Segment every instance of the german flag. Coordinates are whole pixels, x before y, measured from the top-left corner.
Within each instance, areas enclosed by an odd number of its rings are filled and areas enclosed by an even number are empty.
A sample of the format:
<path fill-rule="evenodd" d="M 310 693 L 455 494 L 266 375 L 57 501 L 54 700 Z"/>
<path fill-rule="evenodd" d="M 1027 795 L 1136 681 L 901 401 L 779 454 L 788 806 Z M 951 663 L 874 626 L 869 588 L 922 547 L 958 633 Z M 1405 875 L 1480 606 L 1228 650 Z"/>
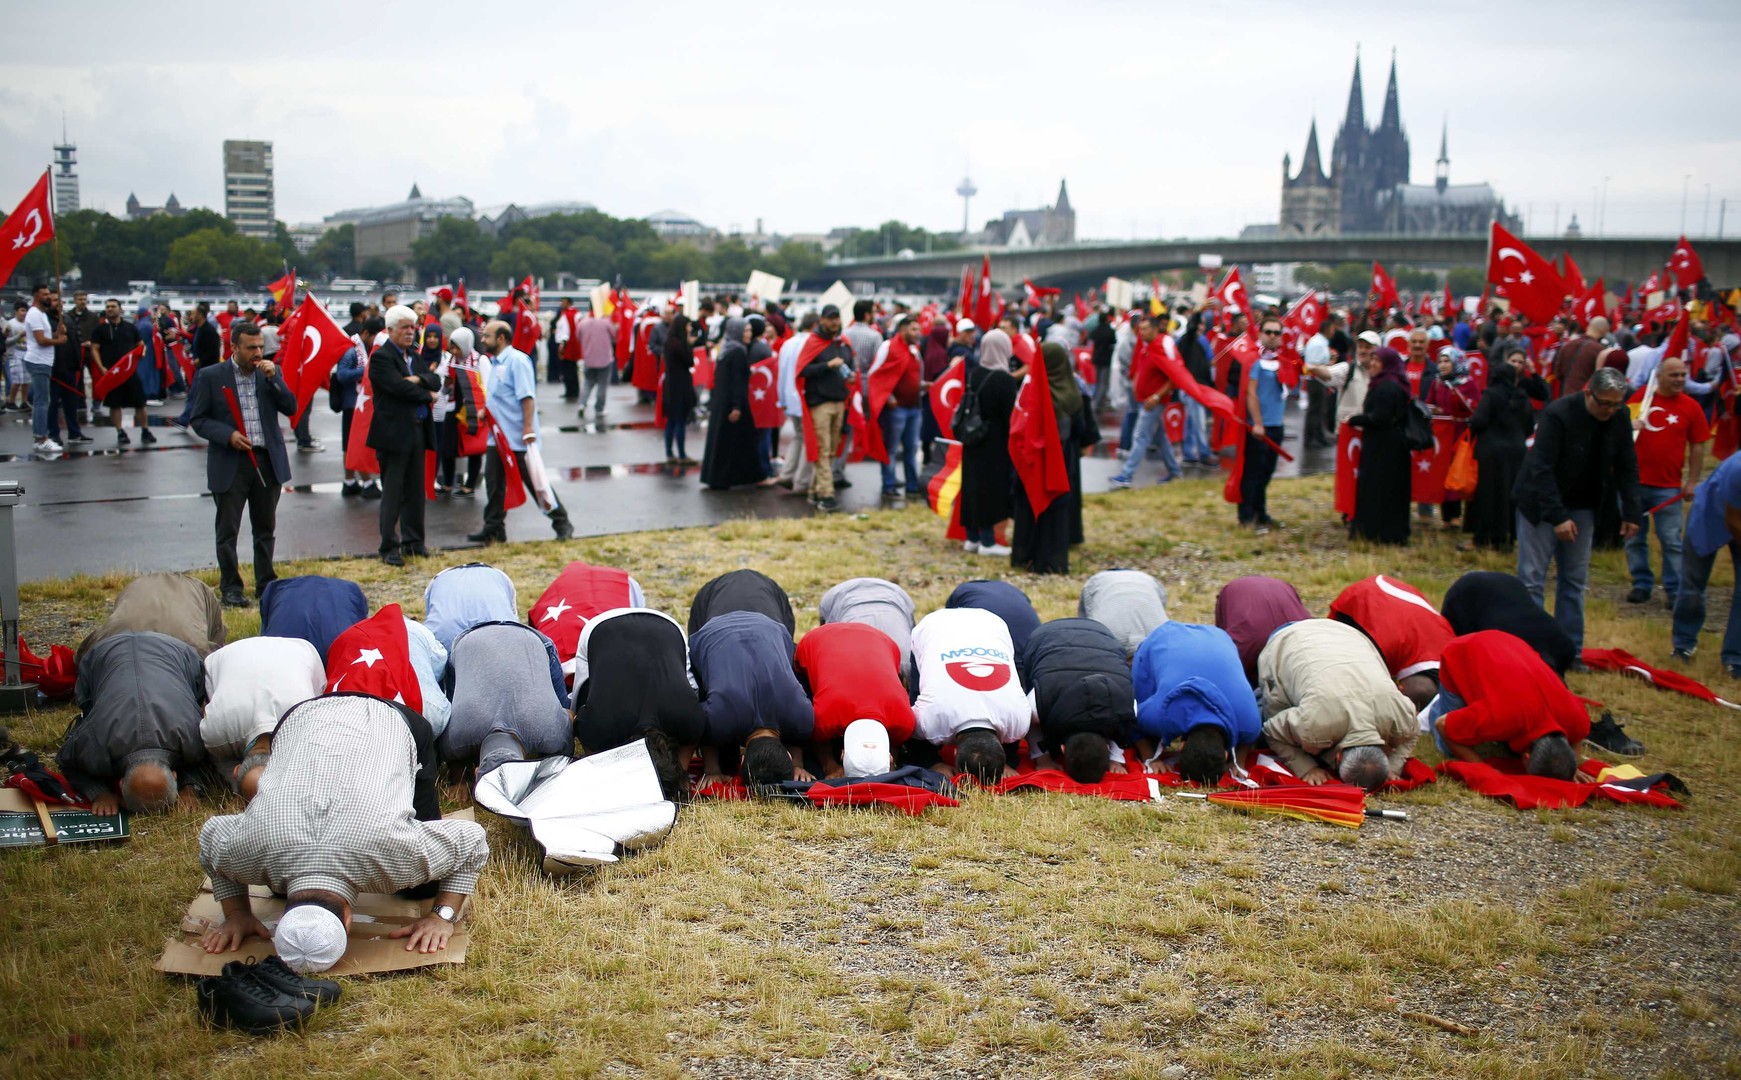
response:
<path fill-rule="evenodd" d="M 295 271 L 285 266 L 285 275 L 268 285 L 269 292 L 273 299 L 281 309 L 288 309 L 293 305 L 296 286 L 296 278 Z"/>
<path fill-rule="evenodd" d="M 927 489 L 927 501 L 932 510 L 949 523 L 945 537 L 954 540 L 965 540 L 966 533 L 960 522 L 958 500 L 961 484 L 961 461 L 962 449 L 959 443 L 937 440 L 947 445 L 947 452 L 943 465 L 930 480 Z"/>

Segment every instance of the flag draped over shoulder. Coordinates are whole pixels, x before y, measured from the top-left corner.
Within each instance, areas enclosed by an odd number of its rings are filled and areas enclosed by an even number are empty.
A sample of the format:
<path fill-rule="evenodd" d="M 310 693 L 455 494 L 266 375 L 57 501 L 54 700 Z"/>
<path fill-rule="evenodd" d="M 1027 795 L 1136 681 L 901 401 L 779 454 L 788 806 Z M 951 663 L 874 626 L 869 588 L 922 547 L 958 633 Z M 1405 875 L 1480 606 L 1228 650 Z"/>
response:
<path fill-rule="evenodd" d="M 1048 384 L 1045 379 L 1030 374 L 1024 377 L 1011 418 L 1008 446 L 1012 462 L 1032 512 L 1037 518 L 1059 496 L 1069 492 L 1069 481 L 1057 419 Z"/>
<path fill-rule="evenodd" d="M 838 341 L 839 337 L 825 337 L 819 333 L 812 333 L 806 340 L 796 361 L 795 388 L 802 410 L 803 430 L 806 459 L 813 462 L 819 457 L 819 445 L 805 390 L 804 370 L 819 354 Z"/>

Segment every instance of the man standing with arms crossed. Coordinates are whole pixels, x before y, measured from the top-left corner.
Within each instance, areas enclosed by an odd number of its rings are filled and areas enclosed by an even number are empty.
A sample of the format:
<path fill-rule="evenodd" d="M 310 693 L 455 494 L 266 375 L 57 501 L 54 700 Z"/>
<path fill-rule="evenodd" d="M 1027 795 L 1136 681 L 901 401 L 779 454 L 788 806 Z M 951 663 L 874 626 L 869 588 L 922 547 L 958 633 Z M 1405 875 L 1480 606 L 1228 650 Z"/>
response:
<path fill-rule="evenodd" d="M 381 559 L 391 566 L 404 566 L 404 555 L 427 556 L 424 535 L 424 474 L 426 449 L 433 446 L 432 404 L 441 381 L 433 372 L 414 373 L 412 363 L 419 326 L 417 315 L 410 307 L 393 306 L 384 318 L 389 339 L 369 357 L 367 372 L 375 397 L 375 412 L 370 422 L 366 445 L 375 450 L 381 467 L 382 498 L 379 513 Z"/>

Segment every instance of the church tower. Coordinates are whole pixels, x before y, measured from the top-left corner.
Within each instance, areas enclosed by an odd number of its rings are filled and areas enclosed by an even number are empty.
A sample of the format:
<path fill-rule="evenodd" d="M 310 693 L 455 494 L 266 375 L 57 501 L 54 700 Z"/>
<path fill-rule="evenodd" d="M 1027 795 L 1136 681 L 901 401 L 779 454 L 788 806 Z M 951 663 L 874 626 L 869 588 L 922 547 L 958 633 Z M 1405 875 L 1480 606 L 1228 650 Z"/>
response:
<path fill-rule="evenodd" d="M 1338 214 L 1341 231 L 1353 233 L 1376 231 L 1378 226 L 1374 206 L 1377 187 L 1370 145 L 1371 138 L 1364 119 L 1364 96 L 1358 47 L 1345 117 L 1333 141 L 1331 160 L 1333 176 L 1338 189 Z"/>
<path fill-rule="evenodd" d="M 1441 144 L 1438 158 L 1435 164 L 1435 186 L 1440 195 L 1444 194 L 1448 186 L 1448 170 L 1449 166 L 1448 151 L 1448 120 L 1442 121 Z"/>
<path fill-rule="evenodd" d="M 1396 57 L 1393 49 L 1384 105 L 1379 126 L 1371 134 L 1372 166 L 1375 173 L 1374 194 L 1388 192 L 1399 185 L 1408 184 L 1410 177 L 1410 153 L 1408 139 L 1401 121 L 1397 81 Z"/>
<path fill-rule="evenodd" d="M 1282 236 L 1316 236 L 1333 235 L 1339 231 L 1340 207 L 1336 183 L 1322 169 L 1315 118 L 1311 125 L 1299 173 L 1290 175 L 1290 157 L 1284 154 L 1283 166 L 1284 172 L 1280 225 Z"/>

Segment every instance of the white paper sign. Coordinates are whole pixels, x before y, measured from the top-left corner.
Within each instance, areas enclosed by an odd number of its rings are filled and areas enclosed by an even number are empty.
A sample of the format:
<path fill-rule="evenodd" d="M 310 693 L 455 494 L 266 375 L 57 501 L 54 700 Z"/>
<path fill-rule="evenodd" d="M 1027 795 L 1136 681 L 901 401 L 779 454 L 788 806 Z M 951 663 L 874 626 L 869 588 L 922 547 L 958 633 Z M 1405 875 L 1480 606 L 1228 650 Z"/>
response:
<path fill-rule="evenodd" d="M 686 318 L 692 321 L 699 317 L 701 293 L 699 280 L 680 282 L 680 290 L 682 297 L 682 309 Z"/>
<path fill-rule="evenodd" d="M 1105 296 L 1108 303 L 1121 310 L 1130 308 L 1134 302 L 1134 284 L 1126 280 L 1108 277 L 1105 286 Z"/>
<path fill-rule="evenodd" d="M 855 297 L 851 290 L 842 281 L 838 280 L 819 298 L 819 308 L 832 304 L 839 308 L 844 319 L 849 319 Z"/>
<path fill-rule="evenodd" d="M 759 270 L 755 270 L 750 273 L 747 285 L 747 292 L 762 301 L 778 301 L 783 293 L 785 279 Z"/>

